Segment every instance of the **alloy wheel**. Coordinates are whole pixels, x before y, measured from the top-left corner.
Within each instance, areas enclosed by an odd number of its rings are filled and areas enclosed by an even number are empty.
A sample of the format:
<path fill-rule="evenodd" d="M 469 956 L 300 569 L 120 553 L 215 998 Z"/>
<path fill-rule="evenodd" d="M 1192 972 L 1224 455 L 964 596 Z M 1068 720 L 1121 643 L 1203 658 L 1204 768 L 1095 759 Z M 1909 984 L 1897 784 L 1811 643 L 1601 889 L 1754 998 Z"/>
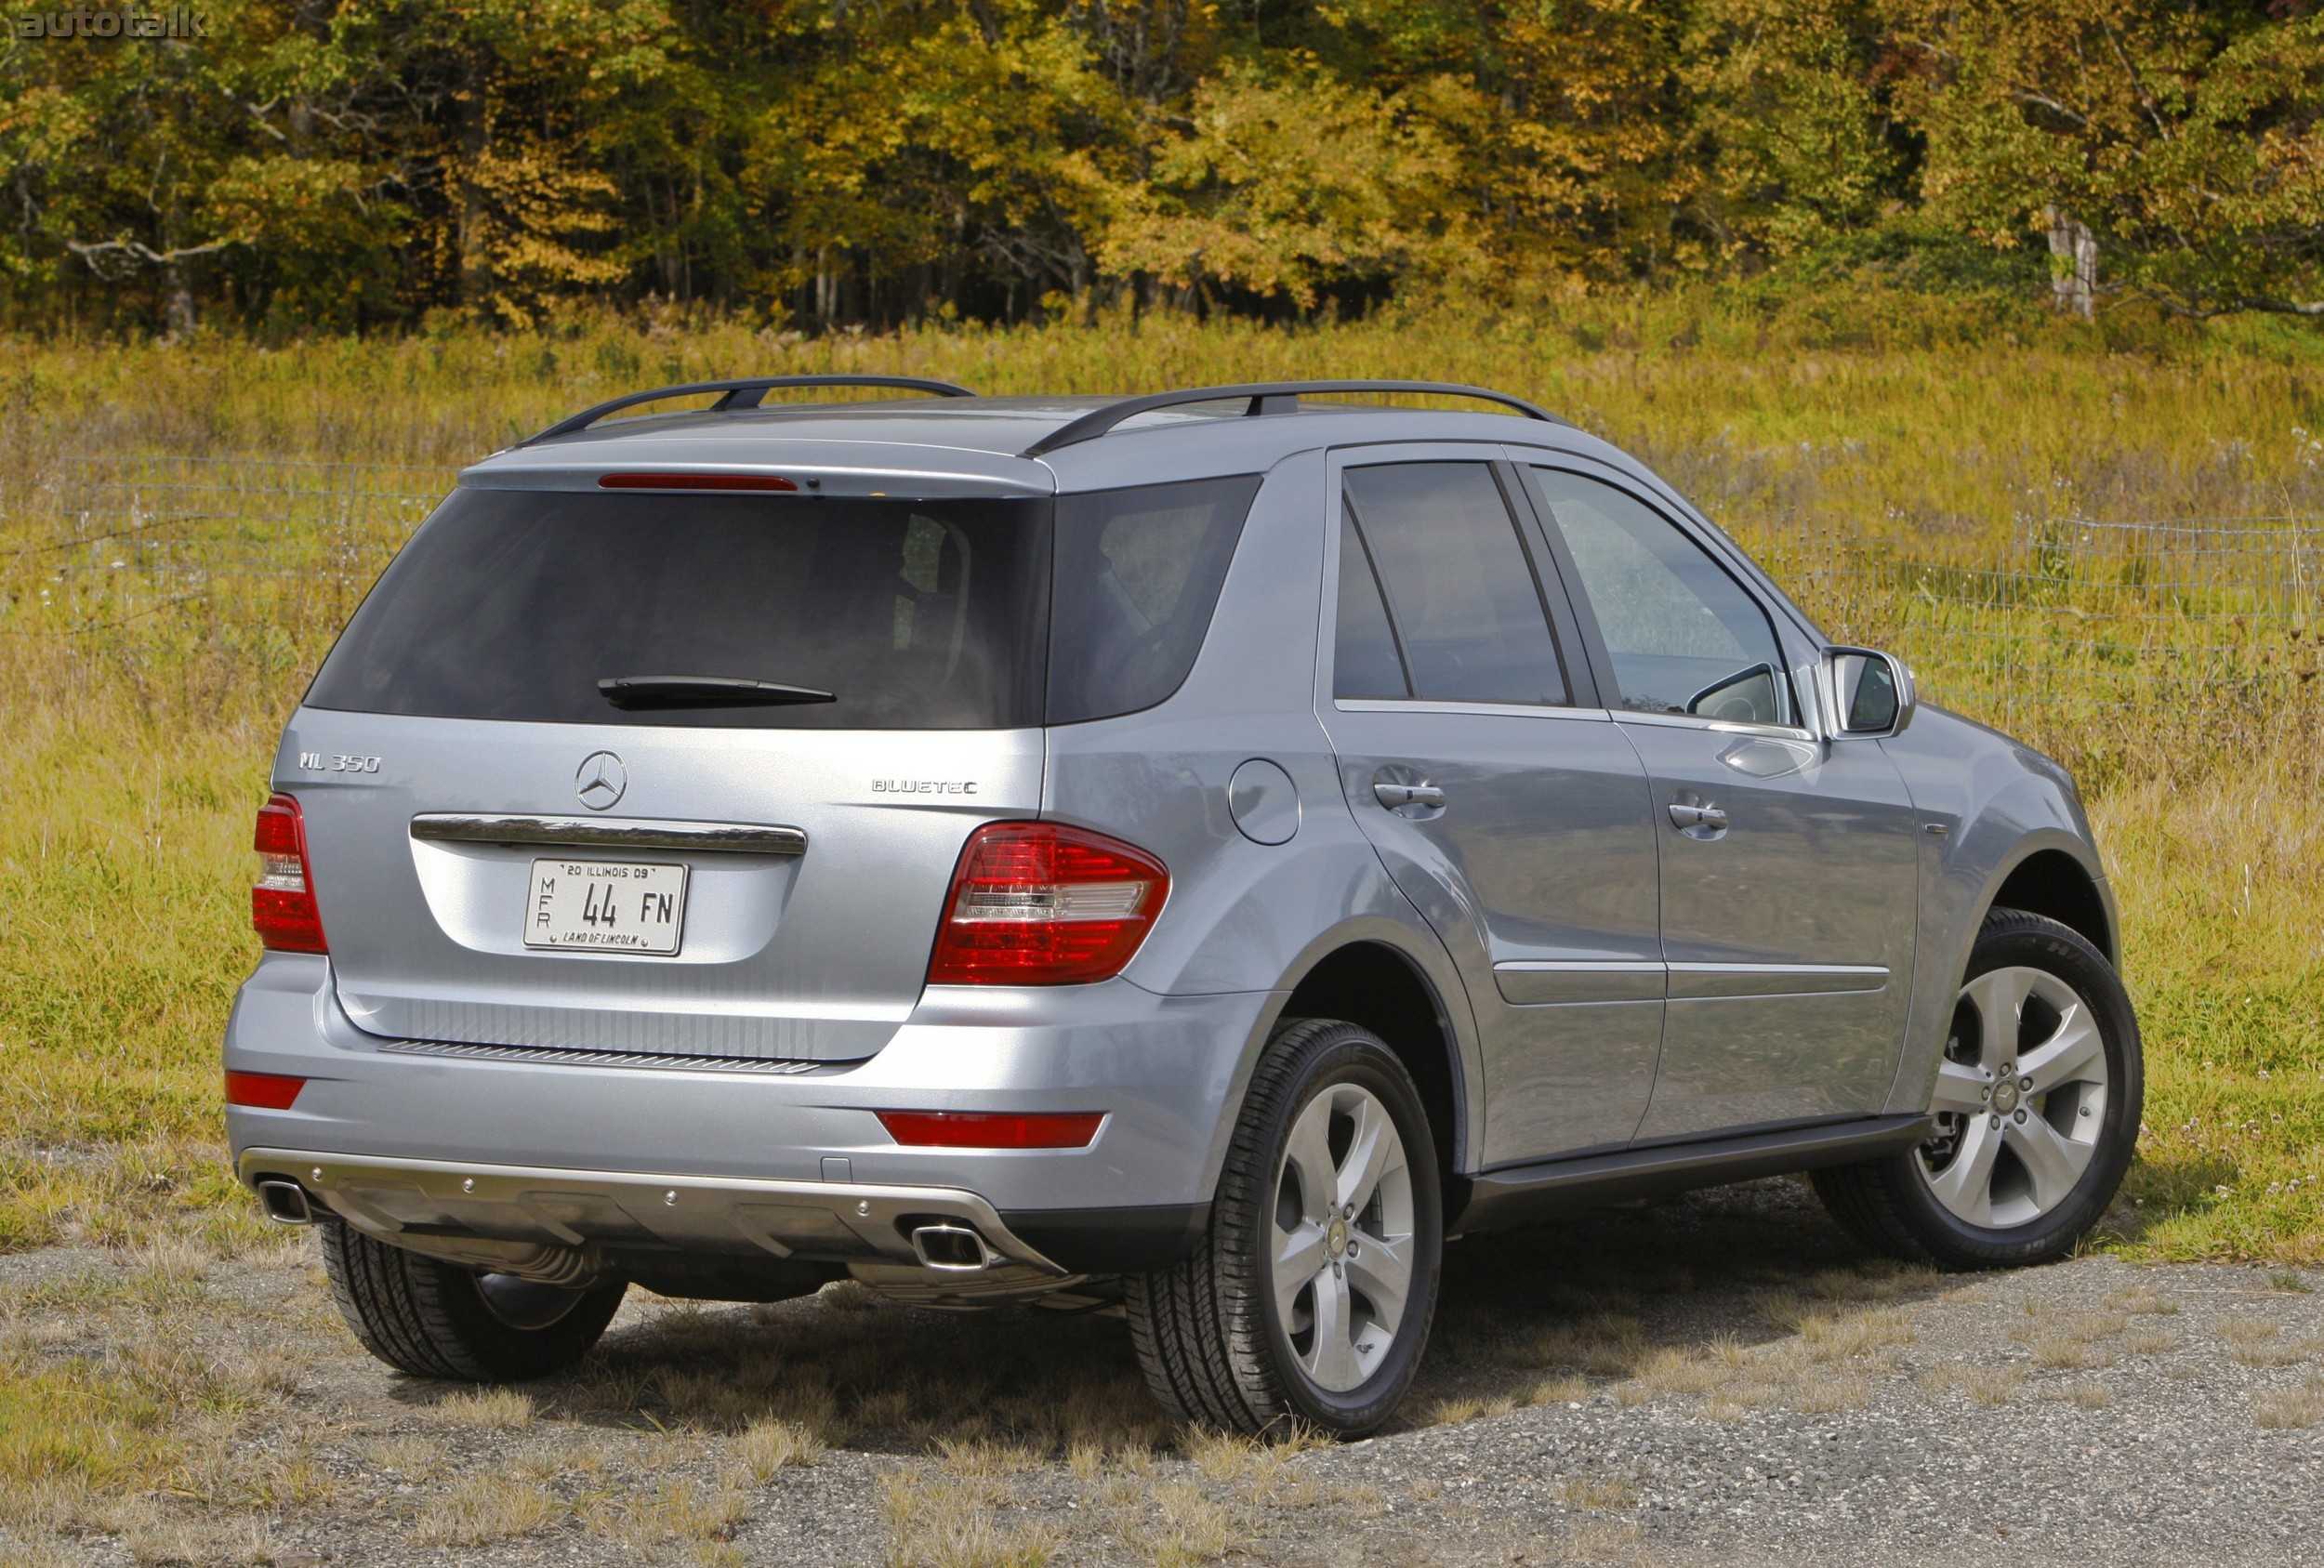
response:
<path fill-rule="evenodd" d="M 2067 1201 L 2097 1153 L 2110 1084 L 2105 1040 L 2085 999 L 2069 983 L 2045 969 L 2013 965 L 1968 980 L 1959 995 L 1933 1102 L 1937 1130 L 1921 1147 L 1918 1166 L 1939 1203 L 1959 1219 L 1982 1228 L 2007 1229 L 2035 1221 Z"/>
<path fill-rule="evenodd" d="M 1277 1178 L 1269 1252 L 1270 1280 L 1276 1313 L 1301 1371 L 1315 1387 L 1334 1394 L 1353 1390 L 1373 1375 L 1394 1342 L 1410 1300 L 1416 1240 L 1413 1181 L 1403 1141 L 1384 1102 L 1359 1084 L 1328 1085 L 1302 1109 L 1292 1127 Z"/>

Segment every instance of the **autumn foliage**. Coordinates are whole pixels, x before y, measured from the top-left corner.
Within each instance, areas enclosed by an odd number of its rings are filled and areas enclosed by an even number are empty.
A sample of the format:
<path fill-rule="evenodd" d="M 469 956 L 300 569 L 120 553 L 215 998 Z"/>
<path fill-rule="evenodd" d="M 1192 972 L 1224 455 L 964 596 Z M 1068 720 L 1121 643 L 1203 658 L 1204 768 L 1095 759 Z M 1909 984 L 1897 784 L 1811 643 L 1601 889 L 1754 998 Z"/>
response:
<path fill-rule="evenodd" d="M 954 316 L 1015 320 L 1127 301 L 1290 318 L 1421 295 L 1507 299 L 1612 283 L 1750 275 L 1815 258 L 1966 254 L 2081 315 L 2126 298 L 2188 314 L 2323 310 L 2324 19 L 2293 0 L 218 0 L 201 37 L 49 36 L 62 12 L 12 12 L 0 71 L 0 305 L 21 325 L 70 321 L 186 331 L 206 319 L 286 331 L 385 326 L 441 310 L 516 326 L 571 298 L 700 300 L 812 328 Z"/>

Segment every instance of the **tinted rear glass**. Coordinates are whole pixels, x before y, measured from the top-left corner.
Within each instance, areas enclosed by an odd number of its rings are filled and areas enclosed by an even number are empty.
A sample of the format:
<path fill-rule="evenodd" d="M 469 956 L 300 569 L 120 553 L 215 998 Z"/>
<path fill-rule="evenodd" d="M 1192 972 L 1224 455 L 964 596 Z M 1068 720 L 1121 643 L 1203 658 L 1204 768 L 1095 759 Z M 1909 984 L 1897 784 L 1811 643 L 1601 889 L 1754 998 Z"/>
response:
<path fill-rule="evenodd" d="M 1260 477 L 1242 476 L 1064 495 L 1057 500 L 1051 652 L 1049 667 L 1048 709 L 1050 723 L 1065 723 L 1132 712 L 1159 704 L 1182 685 L 1200 650 Z"/>
<path fill-rule="evenodd" d="M 1050 503 L 1045 499 L 914 501 L 777 495 L 607 494 L 461 489 L 439 507 L 383 575 L 319 672 L 306 701 L 316 707 L 432 717 L 731 728 L 893 729 L 1012 728 L 1041 723 Z M 733 677 L 830 692 L 835 702 L 790 705 L 615 709 L 598 690 L 600 679 L 628 676 Z"/>

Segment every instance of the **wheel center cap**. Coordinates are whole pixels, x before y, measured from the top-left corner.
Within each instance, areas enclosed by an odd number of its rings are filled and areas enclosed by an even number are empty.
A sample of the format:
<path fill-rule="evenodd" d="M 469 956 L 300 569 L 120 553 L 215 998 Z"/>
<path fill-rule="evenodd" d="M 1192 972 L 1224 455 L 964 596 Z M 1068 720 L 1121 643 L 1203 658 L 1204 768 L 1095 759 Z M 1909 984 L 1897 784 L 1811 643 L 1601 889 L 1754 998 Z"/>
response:
<path fill-rule="evenodd" d="M 2007 1113 L 2015 1108 L 2019 1098 L 2019 1089 L 2014 1082 L 2004 1080 L 1996 1086 L 1993 1095 L 1993 1103 L 1997 1110 Z"/>
<path fill-rule="evenodd" d="M 1331 1220 L 1327 1232 L 1327 1245 L 1328 1256 L 1334 1259 L 1340 1258 L 1345 1252 L 1348 1235 L 1348 1227 L 1344 1219 L 1336 1218 Z"/>

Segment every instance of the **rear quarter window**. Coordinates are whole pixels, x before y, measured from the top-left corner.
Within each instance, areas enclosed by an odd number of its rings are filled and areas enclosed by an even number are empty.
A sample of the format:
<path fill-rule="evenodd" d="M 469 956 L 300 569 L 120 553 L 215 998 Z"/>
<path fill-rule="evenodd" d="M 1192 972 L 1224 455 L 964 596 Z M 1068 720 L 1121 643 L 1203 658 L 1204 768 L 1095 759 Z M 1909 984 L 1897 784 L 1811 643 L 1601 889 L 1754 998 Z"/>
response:
<path fill-rule="evenodd" d="M 1182 684 L 1203 642 L 1247 515 L 1261 479 L 1248 475 L 1059 496 L 1056 503 L 1047 714 L 1051 723 L 1076 722 L 1133 712 L 1160 704 Z"/>

